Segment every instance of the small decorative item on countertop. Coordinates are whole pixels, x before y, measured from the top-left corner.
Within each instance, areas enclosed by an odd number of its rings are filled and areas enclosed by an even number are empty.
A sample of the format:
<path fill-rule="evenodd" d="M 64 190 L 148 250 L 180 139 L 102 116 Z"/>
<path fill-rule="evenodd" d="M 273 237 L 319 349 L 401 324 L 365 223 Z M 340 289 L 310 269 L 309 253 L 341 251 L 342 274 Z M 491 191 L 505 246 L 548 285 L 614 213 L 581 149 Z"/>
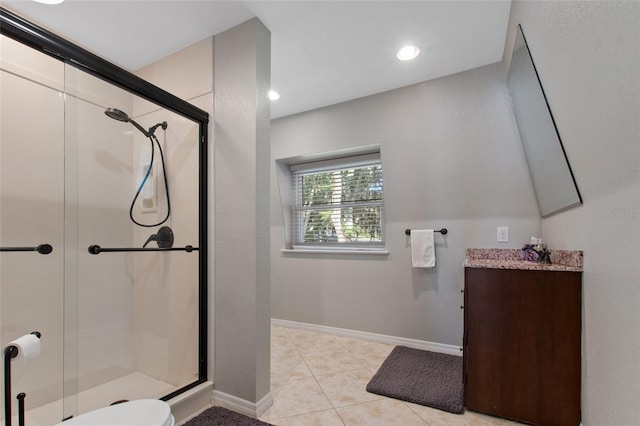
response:
<path fill-rule="evenodd" d="M 547 264 L 551 264 L 552 262 L 551 263 L 550 251 L 545 248 L 541 248 L 543 249 L 539 251 L 535 249 L 533 249 L 537 256 L 537 261 L 538 263 Z"/>
<path fill-rule="evenodd" d="M 526 245 L 522 248 L 521 253 L 520 259 L 523 261 L 535 262 L 537 259 L 537 254 L 534 248 L 534 244 L 524 244 Z"/>
<path fill-rule="evenodd" d="M 546 264 L 552 264 L 551 260 L 550 253 L 544 246 L 542 238 L 531 237 L 530 244 L 525 244 L 522 249 L 520 259 L 524 261 L 536 262 Z"/>

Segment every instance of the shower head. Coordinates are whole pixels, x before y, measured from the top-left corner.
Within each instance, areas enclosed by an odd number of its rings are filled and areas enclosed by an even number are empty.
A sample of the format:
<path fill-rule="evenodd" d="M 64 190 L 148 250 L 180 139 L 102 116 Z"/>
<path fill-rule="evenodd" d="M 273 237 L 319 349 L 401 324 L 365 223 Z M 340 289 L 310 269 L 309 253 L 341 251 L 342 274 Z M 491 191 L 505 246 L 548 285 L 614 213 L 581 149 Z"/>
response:
<path fill-rule="evenodd" d="M 118 109 L 114 108 L 108 108 L 105 110 L 105 114 L 111 118 L 120 121 L 125 122 L 129 122 L 130 120 L 128 115 L 124 112 Z"/>
<path fill-rule="evenodd" d="M 151 133 L 147 131 L 141 126 L 136 122 L 130 118 L 126 113 L 118 109 L 114 108 L 107 108 L 104 113 L 109 117 L 118 121 L 131 123 L 131 124 L 143 133 L 146 137 L 150 137 Z"/>
<path fill-rule="evenodd" d="M 163 131 L 168 127 L 166 122 L 159 123 L 146 130 L 136 122 L 128 116 L 128 114 L 118 109 L 114 108 L 107 108 L 104 113 L 109 117 L 116 120 L 123 122 L 128 122 L 130 123 L 139 130 L 147 137 L 151 137 L 154 133 L 157 127 L 162 127 Z"/>

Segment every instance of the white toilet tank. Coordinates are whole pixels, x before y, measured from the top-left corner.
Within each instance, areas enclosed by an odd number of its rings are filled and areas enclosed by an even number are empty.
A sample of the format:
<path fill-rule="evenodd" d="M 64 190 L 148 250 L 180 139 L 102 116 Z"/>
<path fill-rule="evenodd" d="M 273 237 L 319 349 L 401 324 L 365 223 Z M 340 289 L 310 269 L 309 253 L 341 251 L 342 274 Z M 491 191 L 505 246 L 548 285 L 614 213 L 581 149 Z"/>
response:
<path fill-rule="evenodd" d="M 152 399 L 142 399 L 116 404 L 83 414 L 60 423 L 55 426 L 174 426 L 175 422 L 168 404 L 163 401 Z"/>

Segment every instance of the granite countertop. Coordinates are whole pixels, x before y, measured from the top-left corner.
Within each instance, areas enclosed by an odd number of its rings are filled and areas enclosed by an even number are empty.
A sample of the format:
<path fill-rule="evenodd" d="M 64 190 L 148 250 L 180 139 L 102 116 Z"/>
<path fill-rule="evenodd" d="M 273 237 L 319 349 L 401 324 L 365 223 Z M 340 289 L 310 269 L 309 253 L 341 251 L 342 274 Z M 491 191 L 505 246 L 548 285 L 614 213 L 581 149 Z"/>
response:
<path fill-rule="evenodd" d="M 463 266 L 477 268 L 510 269 L 579 272 L 583 271 L 583 252 L 578 250 L 550 250 L 551 264 L 543 264 L 535 262 L 520 260 L 521 249 L 502 249 L 476 248 L 474 249 L 467 249 Z"/>

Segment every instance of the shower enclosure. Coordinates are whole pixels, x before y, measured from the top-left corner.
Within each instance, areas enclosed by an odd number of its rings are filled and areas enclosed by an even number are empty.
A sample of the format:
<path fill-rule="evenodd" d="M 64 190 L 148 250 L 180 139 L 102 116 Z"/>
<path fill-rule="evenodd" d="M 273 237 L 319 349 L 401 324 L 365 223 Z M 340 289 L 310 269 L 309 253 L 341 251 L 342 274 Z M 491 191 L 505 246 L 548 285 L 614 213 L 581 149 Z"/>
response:
<path fill-rule="evenodd" d="M 14 417 L 18 410 L 15 394 L 26 392 L 26 425 L 50 425 L 120 400 L 155 398 L 167 400 L 207 380 L 207 261 L 207 113 L 0 7 L 0 248 L 0 338 L 3 350 L 12 340 L 36 330 L 42 334 L 40 355 L 32 359 L 12 361 L 11 406 Z M 113 108 L 127 115 L 114 120 Z"/>

